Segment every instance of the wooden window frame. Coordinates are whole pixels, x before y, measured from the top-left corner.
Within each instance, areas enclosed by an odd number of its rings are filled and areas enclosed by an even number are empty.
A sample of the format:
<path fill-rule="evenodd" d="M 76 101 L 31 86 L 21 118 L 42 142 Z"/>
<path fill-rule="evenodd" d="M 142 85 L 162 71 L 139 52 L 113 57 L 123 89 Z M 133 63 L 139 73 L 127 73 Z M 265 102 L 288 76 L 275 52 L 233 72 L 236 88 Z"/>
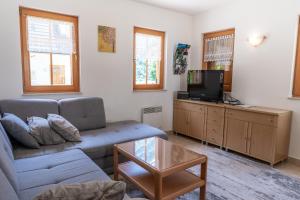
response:
<path fill-rule="evenodd" d="M 78 17 L 69 15 L 40 10 L 22 7 L 20 7 L 20 27 L 21 41 L 22 61 L 23 83 L 23 93 L 52 93 L 75 92 L 80 92 L 80 85 L 79 62 L 79 47 L 78 24 Z M 74 35 L 76 50 L 72 55 L 72 85 L 68 86 L 57 86 L 53 85 L 49 86 L 31 86 L 30 67 L 30 61 L 29 52 L 27 49 L 27 37 L 28 31 L 27 33 L 26 16 L 31 16 L 44 18 L 62 21 L 70 22 L 74 24 Z"/>
<path fill-rule="evenodd" d="M 295 66 L 294 71 L 293 88 L 293 89 L 292 93 L 293 97 L 300 97 L 300 17 L 299 15 L 298 24 L 297 42 L 296 55 Z"/>
<path fill-rule="evenodd" d="M 226 35 L 230 35 L 233 34 L 236 36 L 235 32 L 235 28 L 228 28 L 230 29 L 226 29 L 212 32 L 204 33 L 203 36 L 203 44 L 202 61 L 202 65 L 204 70 L 206 70 L 209 68 L 206 62 L 204 62 L 205 46 L 205 40 L 208 39 L 222 36 Z M 224 82 L 225 80 L 225 78 L 230 80 L 230 84 L 225 84 L 225 82 L 224 83 L 224 91 L 227 92 L 232 92 L 233 78 L 233 61 L 229 72 L 225 71 L 224 76 L 227 76 L 225 77 L 224 78 Z M 234 56 L 235 42 L 233 48 L 233 58 Z"/>
<path fill-rule="evenodd" d="M 137 91 L 140 90 L 163 90 L 164 88 L 164 73 L 165 53 L 165 32 L 155 30 L 151 29 L 143 28 L 134 26 L 134 45 L 133 49 L 134 53 L 133 66 L 133 90 Z M 160 68 L 160 72 L 159 77 L 160 75 L 160 80 L 159 84 L 136 84 L 136 51 L 136 34 L 139 33 L 149 35 L 157 36 L 161 37 L 161 57 Z"/>

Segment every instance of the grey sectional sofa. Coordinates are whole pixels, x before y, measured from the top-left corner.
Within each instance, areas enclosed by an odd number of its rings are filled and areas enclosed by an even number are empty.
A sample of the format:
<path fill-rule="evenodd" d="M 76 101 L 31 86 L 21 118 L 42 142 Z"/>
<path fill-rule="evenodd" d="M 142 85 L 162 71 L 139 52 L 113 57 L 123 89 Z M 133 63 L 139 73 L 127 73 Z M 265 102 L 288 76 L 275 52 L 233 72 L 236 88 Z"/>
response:
<path fill-rule="evenodd" d="M 111 180 L 107 174 L 112 173 L 113 159 L 113 144 L 150 137 L 157 136 L 167 140 L 167 135 L 162 131 L 153 127 L 133 121 L 124 121 L 112 123 L 106 123 L 103 101 L 101 98 L 72 98 L 74 99 L 52 100 L 4 100 L 0 101 L 0 113 L 12 113 L 18 116 L 25 121 L 29 117 L 33 116 L 46 117 L 49 113 L 62 115 L 79 129 L 81 134 L 82 142 L 78 143 L 73 143 L 69 142 L 59 145 L 43 146 L 39 149 L 29 149 L 20 145 L 13 145 L 0 123 L 0 200 L 13 200 L 17 199 L 26 200 L 30 200 L 40 193 L 58 184 L 65 184 L 85 182 L 95 180 L 100 180 L 104 181 Z"/>

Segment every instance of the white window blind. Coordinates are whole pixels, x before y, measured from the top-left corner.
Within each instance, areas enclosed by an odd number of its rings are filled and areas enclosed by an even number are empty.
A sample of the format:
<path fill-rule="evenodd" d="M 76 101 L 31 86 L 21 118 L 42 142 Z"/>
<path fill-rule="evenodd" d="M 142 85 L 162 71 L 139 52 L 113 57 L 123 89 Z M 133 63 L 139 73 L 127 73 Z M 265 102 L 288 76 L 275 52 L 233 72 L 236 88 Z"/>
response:
<path fill-rule="evenodd" d="M 75 43 L 74 36 L 74 24 L 70 22 L 48 19 L 36 17 L 29 16 L 27 17 L 28 43 L 28 51 L 33 52 L 44 53 L 67 54 L 71 54 L 76 53 Z"/>

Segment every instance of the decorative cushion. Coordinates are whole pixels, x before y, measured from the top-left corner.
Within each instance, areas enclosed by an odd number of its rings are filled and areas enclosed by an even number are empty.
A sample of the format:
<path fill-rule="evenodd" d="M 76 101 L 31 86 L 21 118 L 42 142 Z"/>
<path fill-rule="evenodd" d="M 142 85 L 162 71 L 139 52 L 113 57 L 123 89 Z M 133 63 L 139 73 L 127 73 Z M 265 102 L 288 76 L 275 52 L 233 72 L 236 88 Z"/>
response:
<path fill-rule="evenodd" d="M 63 185 L 61 184 L 46 191 L 34 198 L 34 200 L 47 200 L 51 199 L 68 200 L 72 199 L 83 200 L 91 200 L 89 199 L 98 200 L 123 200 L 125 193 L 126 185 L 124 182 L 114 181 L 101 182 L 97 181 L 93 181 L 91 182 L 82 183 L 67 185 Z"/>
<path fill-rule="evenodd" d="M 16 192 L 15 191 L 7 179 L 7 178 L 1 169 L 0 170 L 0 200 L 19 200 L 19 199 Z"/>
<path fill-rule="evenodd" d="M 95 98 L 80 98 L 64 99 L 59 101 L 59 105 L 60 115 L 62 116 L 70 122 L 77 128 L 80 130 L 78 131 L 91 130 L 95 129 L 104 128 L 106 125 L 106 121 L 104 109 L 103 100 L 100 98 L 93 97 Z"/>
<path fill-rule="evenodd" d="M 81 140 L 79 130 L 68 121 L 66 119 L 59 115 L 53 114 L 48 114 L 48 120 L 50 127 L 54 130 L 62 137 L 66 140 L 72 142 L 80 142 Z"/>
<path fill-rule="evenodd" d="M 18 117 L 16 115 L 12 114 L 5 113 L 3 118 L 1 120 L 2 125 L 3 125 L 6 130 L 15 140 L 24 145 L 27 147 L 34 148 L 38 148 L 40 147 L 36 140 L 30 135 L 30 133 L 28 125 Z"/>
<path fill-rule="evenodd" d="M 64 143 L 65 141 L 63 138 L 50 128 L 50 126 L 47 119 L 46 119 L 39 117 L 30 117 L 29 119 L 28 117 L 28 122 L 30 133 L 37 141 L 39 144 L 44 145 L 54 145 Z"/>

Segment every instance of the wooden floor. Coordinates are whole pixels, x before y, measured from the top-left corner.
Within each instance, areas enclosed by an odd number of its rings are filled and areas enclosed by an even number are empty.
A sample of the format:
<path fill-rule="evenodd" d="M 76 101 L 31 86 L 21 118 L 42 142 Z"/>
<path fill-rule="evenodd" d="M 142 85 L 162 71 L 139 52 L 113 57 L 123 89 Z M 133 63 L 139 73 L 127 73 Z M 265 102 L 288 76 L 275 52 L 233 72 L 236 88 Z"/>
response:
<path fill-rule="evenodd" d="M 187 148 L 196 152 L 199 151 L 199 147 L 201 147 L 201 141 L 194 140 L 194 139 L 179 135 L 173 134 L 174 133 L 169 133 L 169 140 L 175 143 L 177 143 L 186 147 Z M 295 176 L 300 178 L 300 166 L 294 164 L 288 161 L 284 162 L 276 165 L 277 166 L 273 167 L 279 170 L 283 173 L 291 176 Z"/>

